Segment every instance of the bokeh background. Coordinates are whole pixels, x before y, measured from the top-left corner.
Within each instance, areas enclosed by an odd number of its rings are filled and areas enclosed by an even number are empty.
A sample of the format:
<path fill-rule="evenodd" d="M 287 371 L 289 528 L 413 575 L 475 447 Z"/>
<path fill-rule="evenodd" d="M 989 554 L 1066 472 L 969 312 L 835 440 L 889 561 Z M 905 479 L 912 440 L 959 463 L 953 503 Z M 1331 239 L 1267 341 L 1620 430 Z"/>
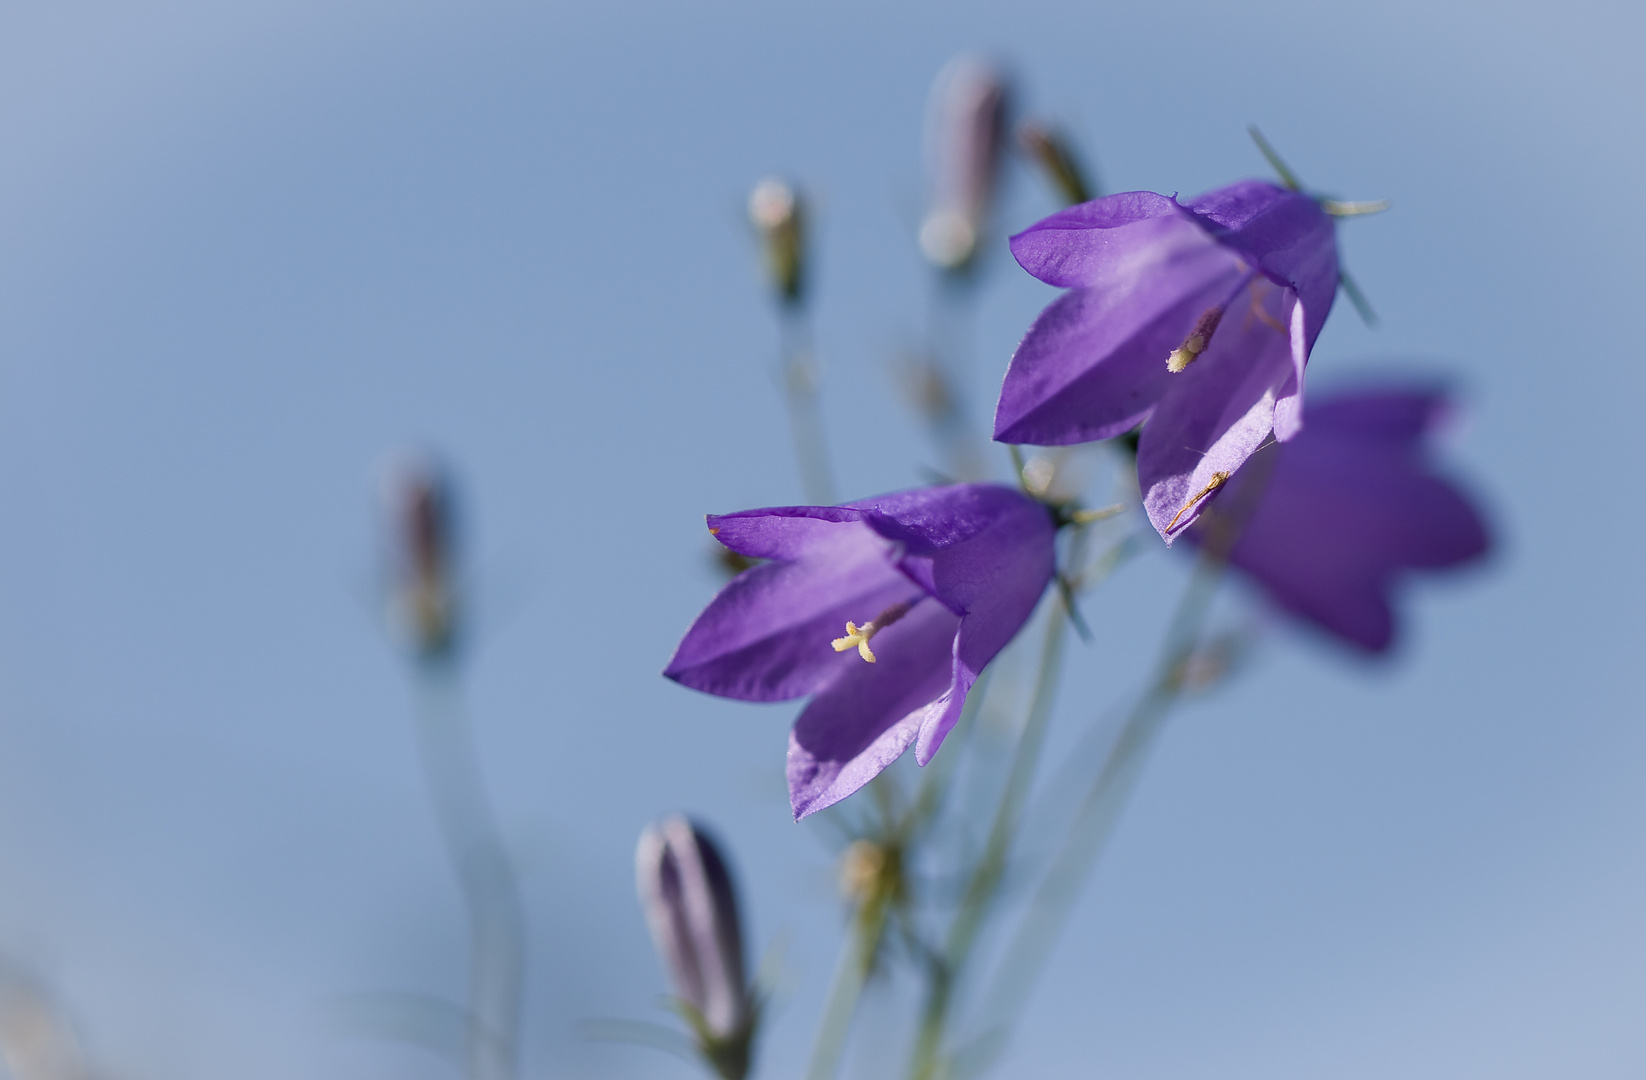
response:
<path fill-rule="evenodd" d="M 329 1002 L 362 989 L 460 994 L 465 973 L 461 902 L 433 828 L 412 746 L 406 664 L 383 635 L 373 524 L 375 462 L 406 443 L 441 452 L 460 480 L 475 626 L 468 689 L 494 799 L 522 868 L 531 927 L 526 1076 L 690 1076 L 692 1068 L 649 1049 L 584 1041 L 585 1019 L 660 1019 L 665 983 L 632 898 L 631 844 L 647 819 L 680 807 L 717 824 L 740 869 L 757 949 L 785 943 L 763 1076 L 799 1074 L 842 923 L 826 847 L 787 817 L 780 772 L 790 707 L 749 707 L 696 696 L 657 677 L 679 633 L 716 586 L 701 514 L 800 499 L 773 371 L 778 337 L 741 209 L 751 182 L 775 170 L 803 181 L 818 201 L 817 328 L 829 432 L 844 490 L 856 496 L 910 485 L 935 458 L 896 394 L 895 360 L 921 341 L 933 283 L 916 250 L 924 95 L 949 55 L 980 48 L 1011 66 L 1021 110 L 1063 121 L 1109 188 L 1196 192 L 1265 169 L 1244 133 L 1256 121 L 1314 187 L 1396 208 L 1340 230 L 1346 260 L 1384 319 L 1373 332 L 1340 307 L 1314 355 L 1317 387 L 1387 362 L 1451 376 L 1468 406 L 1449 456 L 1490 505 L 1501 546 L 1489 569 L 1408 592 L 1405 649 L 1380 666 L 1281 627 L 1231 685 L 1173 720 L 1000 1074 L 1165 1077 L 1635 1077 L 1646 1067 L 1646 693 L 1642 689 L 1641 332 L 1646 8 L 1621 2 L 1109 3 L 454 3 L 443 0 L 13 0 L 0 5 L 0 959 L 44 979 L 107 1074 L 127 1078 L 442 1077 L 449 1067 L 426 1051 L 340 1035 Z M 1059 747 L 1138 682 L 1187 561 L 1163 549 L 1137 561 L 1086 605 L 1097 640 L 1076 650 L 1058 712 Z M 983 270 L 972 393 L 982 413 L 1019 333 L 1052 292 L 1018 272 L 997 243 Z M 1055 208 L 1051 193 L 1019 164 L 1010 171 L 999 223 L 1014 229 Z M 881 1008 L 852 1064 L 867 1076 L 903 1060 Z"/>

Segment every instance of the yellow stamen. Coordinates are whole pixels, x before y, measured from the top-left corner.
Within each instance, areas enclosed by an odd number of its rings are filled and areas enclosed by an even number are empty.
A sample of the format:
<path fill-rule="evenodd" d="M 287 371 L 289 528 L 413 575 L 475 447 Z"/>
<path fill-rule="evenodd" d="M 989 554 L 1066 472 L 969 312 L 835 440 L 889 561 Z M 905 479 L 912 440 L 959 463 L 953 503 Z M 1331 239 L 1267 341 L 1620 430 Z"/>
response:
<path fill-rule="evenodd" d="M 1263 307 L 1269 288 L 1273 288 L 1272 283 L 1254 281 L 1250 288 L 1250 303 L 1251 313 L 1256 319 L 1284 336 L 1290 335 L 1288 329 Z"/>
<path fill-rule="evenodd" d="M 1184 371 L 1187 366 L 1201 355 L 1209 345 L 1213 335 L 1224 313 L 1223 306 L 1215 306 L 1204 311 L 1181 345 L 1170 354 L 1167 359 L 1168 371 L 1175 374 Z"/>
<path fill-rule="evenodd" d="M 846 636 L 832 640 L 832 646 L 836 652 L 843 652 L 855 646 L 865 662 L 876 663 L 876 658 L 869 646 L 869 641 L 878 629 L 872 621 L 860 627 L 849 620 L 846 625 Z"/>
<path fill-rule="evenodd" d="M 1221 487 L 1229 478 L 1231 474 L 1226 471 L 1218 471 L 1213 473 L 1208 484 L 1186 502 L 1166 527 L 1166 532 L 1171 532 L 1183 515 L 1202 500 Z"/>
<path fill-rule="evenodd" d="M 869 646 L 869 642 L 877 633 L 901 619 L 913 607 L 912 603 L 897 603 L 888 607 L 871 620 L 860 626 L 849 620 L 846 625 L 846 636 L 832 640 L 832 647 L 837 652 L 844 652 L 855 646 L 863 660 L 869 663 L 876 663 L 876 657 Z"/>

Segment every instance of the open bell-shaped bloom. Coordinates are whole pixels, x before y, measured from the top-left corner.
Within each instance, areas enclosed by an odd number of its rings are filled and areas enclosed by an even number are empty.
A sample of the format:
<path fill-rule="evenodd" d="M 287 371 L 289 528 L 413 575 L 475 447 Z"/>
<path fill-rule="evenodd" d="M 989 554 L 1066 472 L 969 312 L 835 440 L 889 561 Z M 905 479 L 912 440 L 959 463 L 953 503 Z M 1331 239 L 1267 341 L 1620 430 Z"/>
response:
<path fill-rule="evenodd" d="M 1069 289 L 1038 316 L 1011 359 L 997 409 L 994 437 L 1004 442 L 1059 445 L 1116 437 L 1145 422 L 1138 447 L 1139 481 L 1149 519 L 1168 543 L 1188 527 L 1245 460 L 1271 435 L 1284 442 L 1300 431 L 1304 367 L 1336 294 L 1339 272 L 1332 220 L 1309 195 L 1252 179 L 1185 201 L 1149 192 L 1120 193 L 1065 209 L 1011 238 L 1012 253 L 1027 271 L 1044 282 Z"/>
<path fill-rule="evenodd" d="M 1395 638 L 1395 619 L 1389 596 L 1406 570 L 1454 567 L 1483 557 L 1491 543 L 1479 512 L 1458 486 L 1438 474 L 1429 459 L 1429 435 L 1449 410 L 1445 395 L 1432 388 L 1393 386 L 1348 393 L 1309 404 L 1304 430 L 1289 443 L 1268 445 L 1229 483 L 1216 508 L 1205 515 L 1188 536 L 1195 544 L 1229 544 L 1221 529 L 1235 530 L 1227 561 L 1254 579 L 1277 606 L 1366 651 L 1383 652 Z"/>
<path fill-rule="evenodd" d="M 720 696 L 750 701 L 776 701 L 812 696 L 791 733 L 786 769 L 796 820 L 833 804 L 863 786 L 913 744 L 920 764 L 927 764 L 959 717 L 967 694 L 987 663 L 1011 640 L 1031 614 L 1054 572 L 1054 523 L 1049 509 L 1013 488 L 990 484 L 963 484 L 911 490 L 834 507 L 783 507 L 708 517 L 709 530 L 728 548 L 749 558 L 771 560 L 730 581 L 689 629 L 664 674 L 684 685 Z"/>

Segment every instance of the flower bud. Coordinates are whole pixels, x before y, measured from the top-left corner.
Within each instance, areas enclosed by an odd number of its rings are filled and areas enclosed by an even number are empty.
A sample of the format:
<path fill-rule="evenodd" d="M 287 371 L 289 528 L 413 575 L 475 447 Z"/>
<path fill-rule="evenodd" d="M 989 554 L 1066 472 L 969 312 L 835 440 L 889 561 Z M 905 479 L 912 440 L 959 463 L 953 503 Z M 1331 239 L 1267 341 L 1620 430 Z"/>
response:
<path fill-rule="evenodd" d="M 382 491 L 384 505 L 391 619 L 406 635 L 416 652 L 425 657 L 441 656 L 451 648 L 455 631 L 454 542 L 450 487 L 439 467 L 424 457 L 405 456 L 384 471 Z"/>
<path fill-rule="evenodd" d="M 1087 178 L 1070 142 L 1063 133 L 1052 127 L 1026 120 L 1016 128 L 1019 148 L 1043 170 L 1067 206 L 1090 201 L 1096 194 Z"/>
<path fill-rule="evenodd" d="M 88 1080 L 92 1075 L 83 1058 L 79 1044 L 67 1019 L 41 986 L 17 971 L 0 968 L 0 1060 L 4 1061 L 7 1075 L 18 1080 Z"/>
<path fill-rule="evenodd" d="M 767 273 L 779 297 L 787 303 L 798 303 L 803 294 L 806 230 L 804 202 L 796 188 L 779 178 L 768 177 L 757 184 L 751 193 L 748 204 L 749 219 L 759 234 Z"/>
<path fill-rule="evenodd" d="M 733 885 L 724 860 L 702 829 L 683 817 L 673 815 L 643 830 L 636 852 L 637 891 L 653 940 L 671 975 L 683 1014 L 694 1028 L 699 1048 L 712 1067 L 727 1080 L 740 1080 L 747 1072 L 757 1009 L 746 980 L 739 918 Z"/>
<path fill-rule="evenodd" d="M 939 74 L 932 91 L 927 113 L 926 146 L 930 204 L 918 234 L 922 251 L 940 270 L 963 271 L 973 259 L 986 224 L 1004 139 L 1006 87 L 995 66 L 978 57 L 964 55 L 951 60 Z"/>

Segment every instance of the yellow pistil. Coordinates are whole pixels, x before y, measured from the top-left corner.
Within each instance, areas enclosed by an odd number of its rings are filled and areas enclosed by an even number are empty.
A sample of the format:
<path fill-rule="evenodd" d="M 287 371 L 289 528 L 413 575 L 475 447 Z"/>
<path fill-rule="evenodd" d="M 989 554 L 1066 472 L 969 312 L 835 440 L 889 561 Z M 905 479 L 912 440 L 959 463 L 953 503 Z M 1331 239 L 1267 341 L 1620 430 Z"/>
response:
<path fill-rule="evenodd" d="M 1224 308 L 1220 305 L 1208 309 L 1200 315 L 1196 323 L 1181 345 L 1167 357 L 1168 372 L 1180 373 L 1206 350 L 1224 314 Z"/>
<path fill-rule="evenodd" d="M 1218 471 L 1213 473 L 1207 485 L 1189 499 L 1180 509 L 1164 530 L 1169 533 L 1186 512 L 1221 487 L 1229 478 L 1231 474 L 1226 471 Z"/>
<path fill-rule="evenodd" d="M 863 660 L 869 663 L 875 663 L 877 658 L 869 647 L 869 641 L 879 632 L 902 618 L 911 607 L 911 603 L 896 603 L 885 609 L 873 619 L 861 625 L 848 621 L 846 625 L 846 636 L 832 640 L 832 647 L 837 652 L 844 652 L 855 646 Z"/>

